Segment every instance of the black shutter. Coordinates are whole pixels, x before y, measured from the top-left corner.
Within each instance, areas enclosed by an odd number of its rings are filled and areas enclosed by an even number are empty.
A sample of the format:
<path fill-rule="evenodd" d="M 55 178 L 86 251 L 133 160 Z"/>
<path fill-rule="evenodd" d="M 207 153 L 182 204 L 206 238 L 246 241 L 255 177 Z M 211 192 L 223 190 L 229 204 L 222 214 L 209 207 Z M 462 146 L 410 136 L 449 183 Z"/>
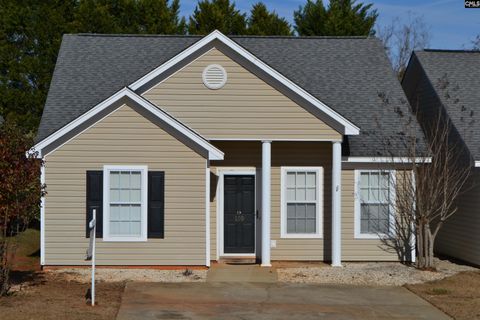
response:
<path fill-rule="evenodd" d="M 149 171 L 148 176 L 148 238 L 164 238 L 164 176 L 165 176 L 164 172 L 158 171 Z"/>
<path fill-rule="evenodd" d="M 93 209 L 96 209 L 96 238 L 102 238 L 103 234 L 103 171 L 87 171 L 86 182 L 86 237 L 89 238 L 89 222 L 92 218 Z"/>

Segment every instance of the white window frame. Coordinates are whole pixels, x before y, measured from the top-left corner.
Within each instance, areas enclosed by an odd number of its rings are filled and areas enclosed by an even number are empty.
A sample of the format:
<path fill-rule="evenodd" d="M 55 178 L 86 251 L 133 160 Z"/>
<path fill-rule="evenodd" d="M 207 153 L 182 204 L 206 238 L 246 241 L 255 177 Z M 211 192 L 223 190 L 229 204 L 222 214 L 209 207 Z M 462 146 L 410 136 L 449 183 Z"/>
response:
<path fill-rule="evenodd" d="M 105 165 L 103 169 L 103 196 L 103 241 L 110 242 L 143 242 L 147 241 L 147 236 L 148 216 L 147 212 L 148 204 L 148 166 L 130 165 Z M 140 236 L 110 236 L 110 172 L 112 171 L 141 171 L 141 232 Z"/>
<path fill-rule="evenodd" d="M 281 212 L 281 238 L 323 238 L 323 211 L 324 201 L 323 196 L 324 174 L 323 167 L 281 167 L 281 197 L 280 202 Z M 286 195 L 287 181 L 287 172 L 315 172 L 317 176 L 316 183 L 317 194 L 316 197 L 316 233 L 287 233 L 287 199 Z"/>
<path fill-rule="evenodd" d="M 354 196 L 355 200 L 354 209 L 354 239 L 377 239 L 390 238 L 394 236 L 395 232 L 394 228 L 395 220 L 395 212 L 393 204 L 396 198 L 396 170 L 384 170 L 379 169 L 375 170 L 355 170 L 354 189 Z M 379 173 L 381 172 L 390 174 L 389 181 L 389 197 L 390 195 L 389 204 L 390 205 L 389 212 L 389 218 L 390 228 L 388 234 L 361 233 L 361 219 L 360 184 L 360 179 L 361 173 Z"/>

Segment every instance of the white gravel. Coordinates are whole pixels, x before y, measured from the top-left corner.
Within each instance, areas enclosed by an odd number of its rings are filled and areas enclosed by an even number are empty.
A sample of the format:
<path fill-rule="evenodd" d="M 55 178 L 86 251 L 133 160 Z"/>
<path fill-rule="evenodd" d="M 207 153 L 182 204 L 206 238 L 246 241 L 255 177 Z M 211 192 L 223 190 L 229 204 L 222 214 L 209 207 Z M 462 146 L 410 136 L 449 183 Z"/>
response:
<path fill-rule="evenodd" d="M 184 270 L 166 270 L 144 269 L 120 269 L 114 268 L 110 269 L 106 268 L 98 268 L 96 271 L 96 280 L 100 281 L 109 282 L 137 281 L 144 282 L 205 282 L 206 278 L 207 270 L 189 270 L 189 273 Z M 91 281 L 91 268 L 61 268 L 63 269 L 48 270 L 49 273 L 64 277 L 67 280 L 87 283 Z"/>
<path fill-rule="evenodd" d="M 460 265 L 444 260 L 437 260 L 437 272 L 423 271 L 395 262 L 379 262 L 357 263 L 344 263 L 342 268 L 335 268 L 327 265 L 319 266 L 312 266 L 289 268 L 277 268 L 279 282 L 307 283 L 338 284 L 360 285 L 375 286 L 401 286 L 405 284 L 412 284 L 425 282 L 442 279 L 463 271 L 473 271 L 478 269 L 464 265 Z"/>

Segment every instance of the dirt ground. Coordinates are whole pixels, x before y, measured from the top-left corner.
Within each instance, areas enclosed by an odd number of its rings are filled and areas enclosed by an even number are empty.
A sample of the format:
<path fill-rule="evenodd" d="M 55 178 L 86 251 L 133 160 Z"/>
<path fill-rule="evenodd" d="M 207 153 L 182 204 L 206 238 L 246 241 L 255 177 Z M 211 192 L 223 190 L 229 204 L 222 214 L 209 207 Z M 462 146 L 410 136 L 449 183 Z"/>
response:
<path fill-rule="evenodd" d="M 55 319 L 60 320 L 95 319 L 110 320 L 115 318 L 119 308 L 125 284 L 121 282 L 98 282 L 96 298 L 98 305 L 94 307 L 87 305 L 85 297 L 90 284 L 74 281 L 63 275 L 40 272 L 39 253 L 39 230 L 32 228 L 19 235 L 18 240 L 19 244 L 11 275 L 12 283 L 11 294 L 6 297 L 0 297 L 0 320 L 34 320 Z"/>
<path fill-rule="evenodd" d="M 480 271 L 473 272 L 463 272 L 453 276 L 440 280 L 421 284 L 407 285 L 406 287 L 410 290 L 431 303 L 455 319 L 460 320 L 465 320 L 480 319 Z"/>
<path fill-rule="evenodd" d="M 89 285 L 73 281 L 68 281 L 61 277 L 55 275 L 47 274 L 41 272 L 31 273 L 24 272 L 20 274 L 17 271 L 14 275 L 16 282 L 22 282 L 21 287 L 17 284 L 10 296 L 0 298 L 0 314 L 2 320 L 28 320 L 33 319 L 37 320 L 50 319 L 67 319 L 71 320 L 82 319 L 99 319 L 106 320 L 115 319 L 117 313 L 119 308 L 124 288 L 124 283 L 107 283 L 103 282 L 97 283 L 97 291 L 96 300 L 99 304 L 94 307 L 86 304 L 86 295 Z"/>

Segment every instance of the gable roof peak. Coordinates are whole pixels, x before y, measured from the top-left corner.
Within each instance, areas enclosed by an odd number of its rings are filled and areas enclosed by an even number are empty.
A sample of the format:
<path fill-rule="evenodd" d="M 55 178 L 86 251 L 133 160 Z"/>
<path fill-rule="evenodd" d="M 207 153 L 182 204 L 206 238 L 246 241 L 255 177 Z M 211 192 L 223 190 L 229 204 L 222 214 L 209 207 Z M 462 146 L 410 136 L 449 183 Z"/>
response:
<path fill-rule="evenodd" d="M 342 134 L 349 135 L 357 135 L 361 132 L 358 127 L 343 116 L 322 102 L 317 98 L 257 57 L 249 51 L 219 31 L 215 30 L 205 36 L 166 62 L 151 71 L 131 84 L 129 88 L 136 92 L 142 89 L 163 73 L 176 65 L 215 40 L 219 41 L 245 59 L 250 63 L 289 90 L 295 95 L 305 100 L 308 104 L 312 105 L 334 123 L 342 128 Z"/>

